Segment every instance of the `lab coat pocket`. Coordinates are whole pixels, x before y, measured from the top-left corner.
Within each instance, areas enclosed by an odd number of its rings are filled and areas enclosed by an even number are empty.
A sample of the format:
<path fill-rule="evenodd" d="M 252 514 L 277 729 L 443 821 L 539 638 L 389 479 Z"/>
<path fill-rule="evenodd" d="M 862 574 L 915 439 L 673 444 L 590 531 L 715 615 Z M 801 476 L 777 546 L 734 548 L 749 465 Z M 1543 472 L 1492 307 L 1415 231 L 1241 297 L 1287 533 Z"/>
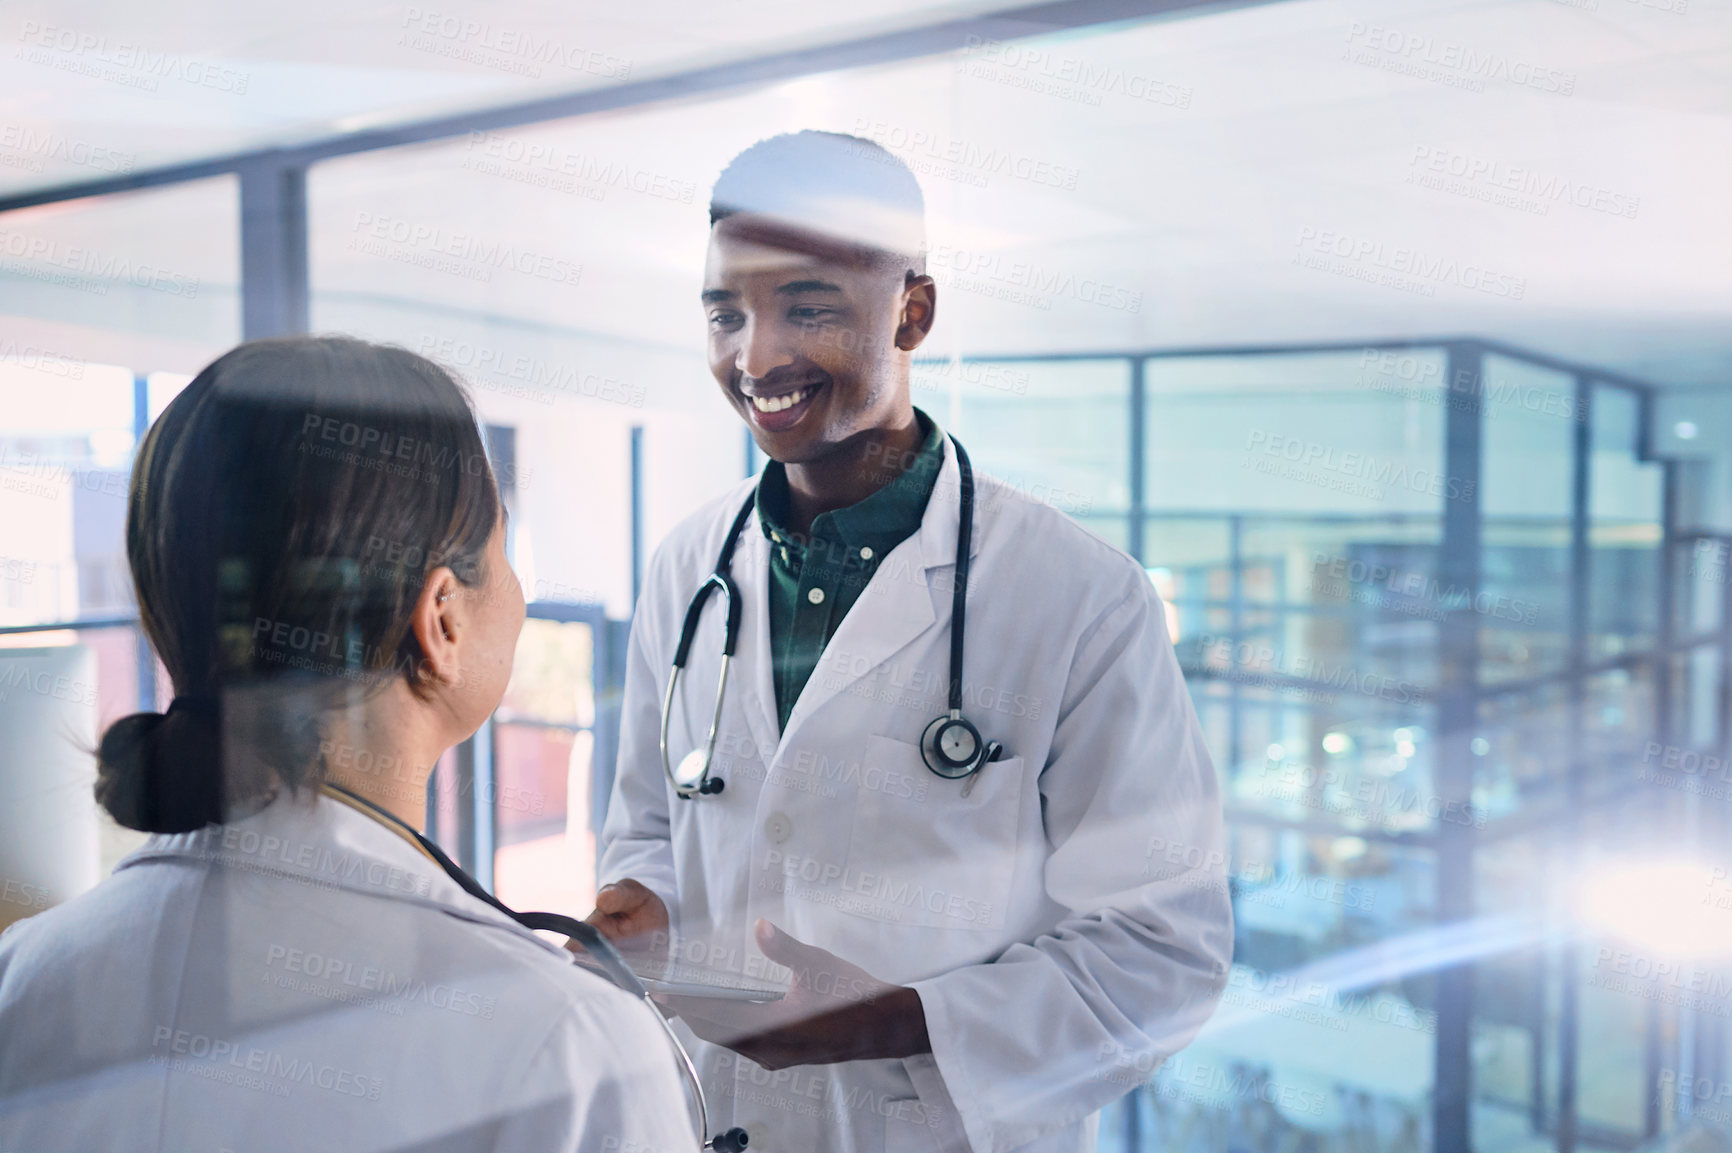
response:
<path fill-rule="evenodd" d="M 885 1153 L 940 1153 L 941 1147 L 939 1136 L 928 1107 L 918 1098 L 883 1100 L 879 1111 L 884 1114 L 885 1126 L 882 1147 Z"/>
<path fill-rule="evenodd" d="M 915 745 L 875 736 L 867 739 L 852 826 L 848 879 L 855 898 L 842 907 L 847 911 L 884 922 L 926 928 L 985 930 L 1002 928 L 1015 871 L 1023 780 L 1023 759 L 998 760 L 984 769 L 967 797 L 961 794 L 966 782 L 946 780 L 930 772 Z"/>

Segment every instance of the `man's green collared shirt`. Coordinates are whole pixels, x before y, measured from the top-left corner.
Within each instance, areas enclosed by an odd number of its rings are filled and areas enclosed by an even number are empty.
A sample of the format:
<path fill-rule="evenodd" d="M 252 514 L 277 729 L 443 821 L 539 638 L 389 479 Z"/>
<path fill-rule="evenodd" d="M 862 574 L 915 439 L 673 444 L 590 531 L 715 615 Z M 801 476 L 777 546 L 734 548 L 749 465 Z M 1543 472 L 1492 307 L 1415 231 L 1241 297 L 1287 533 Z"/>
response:
<path fill-rule="evenodd" d="M 788 530 L 789 491 L 784 465 L 773 460 L 766 466 L 757 489 L 756 510 L 770 545 L 769 618 L 773 676 L 780 729 L 785 729 L 795 703 L 814 671 L 827 644 L 885 556 L 919 528 L 943 461 L 943 436 L 933 421 L 917 408 L 915 416 L 925 436 L 911 463 L 900 476 L 853 506 L 817 515 L 805 537 Z"/>

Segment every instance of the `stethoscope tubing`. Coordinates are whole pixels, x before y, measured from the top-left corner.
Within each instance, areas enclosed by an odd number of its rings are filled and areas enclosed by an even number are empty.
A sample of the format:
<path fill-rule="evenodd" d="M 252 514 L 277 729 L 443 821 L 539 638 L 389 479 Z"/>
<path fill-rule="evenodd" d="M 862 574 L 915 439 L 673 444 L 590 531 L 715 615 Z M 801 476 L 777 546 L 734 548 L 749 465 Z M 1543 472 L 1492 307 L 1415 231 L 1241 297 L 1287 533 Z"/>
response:
<path fill-rule="evenodd" d="M 974 508 L 974 486 L 971 462 L 959 441 L 952 437 L 951 442 L 957 456 L 959 479 L 958 541 L 954 569 L 952 616 L 950 628 L 950 664 L 948 694 L 948 710 L 953 719 L 961 719 L 966 600 L 972 542 L 972 524 Z"/>
<path fill-rule="evenodd" d="M 722 781 L 710 777 L 724 703 L 730 663 L 738 643 L 742 598 L 730 574 L 732 558 L 745 525 L 756 505 L 755 490 L 738 511 L 723 542 L 715 568 L 695 593 L 684 618 L 662 706 L 659 745 L 663 771 L 679 797 L 687 799 L 719 790 Z M 723 653 L 713 716 L 706 740 L 701 772 L 694 779 L 682 781 L 674 769 L 669 752 L 669 735 L 677 687 L 683 675 L 704 607 L 712 591 L 721 591 L 726 607 Z M 966 620 L 966 603 L 972 545 L 974 502 L 974 479 L 970 459 L 957 438 L 950 436 L 959 471 L 959 509 L 950 637 L 947 719 L 966 728 L 980 750 L 978 732 L 962 718 L 962 681 Z M 989 741 L 972 759 L 972 769 L 954 774 L 929 764 L 936 774 L 954 779 L 962 774 L 970 777 L 968 792 L 982 764 L 995 759 L 1001 746 Z"/>

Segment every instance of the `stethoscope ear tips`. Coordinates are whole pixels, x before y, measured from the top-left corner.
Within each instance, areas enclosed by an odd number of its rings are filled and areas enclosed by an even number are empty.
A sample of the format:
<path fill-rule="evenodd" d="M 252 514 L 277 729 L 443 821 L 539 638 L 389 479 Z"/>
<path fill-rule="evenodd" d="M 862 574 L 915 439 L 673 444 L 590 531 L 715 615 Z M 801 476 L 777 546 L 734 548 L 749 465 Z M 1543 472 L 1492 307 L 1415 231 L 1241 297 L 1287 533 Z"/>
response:
<path fill-rule="evenodd" d="M 724 1133 L 716 1135 L 708 1143 L 708 1148 L 717 1153 L 742 1153 L 748 1146 L 749 1136 L 743 1128 L 734 1127 Z"/>
<path fill-rule="evenodd" d="M 704 794 L 718 794 L 722 792 L 725 786 L 725 781 L 721 778 L 715 777 L 711 777 L 704 782 L 699 791 Z"/>

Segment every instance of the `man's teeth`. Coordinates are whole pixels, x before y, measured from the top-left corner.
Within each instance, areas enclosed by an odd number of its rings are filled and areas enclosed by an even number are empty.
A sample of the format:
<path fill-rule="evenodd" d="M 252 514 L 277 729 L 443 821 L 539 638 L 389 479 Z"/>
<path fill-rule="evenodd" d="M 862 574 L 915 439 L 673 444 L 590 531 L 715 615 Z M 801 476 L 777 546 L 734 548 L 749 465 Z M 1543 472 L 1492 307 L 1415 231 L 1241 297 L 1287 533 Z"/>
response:
<path fill-rule="evenodd" d="M 773 413 L 792 407 L 808 398 L 815 389 L 815 386 L 809 386 L 796 392 L 769 398 L 753 396 L 751 399 L 756 410 L 763 413 Z"/>

